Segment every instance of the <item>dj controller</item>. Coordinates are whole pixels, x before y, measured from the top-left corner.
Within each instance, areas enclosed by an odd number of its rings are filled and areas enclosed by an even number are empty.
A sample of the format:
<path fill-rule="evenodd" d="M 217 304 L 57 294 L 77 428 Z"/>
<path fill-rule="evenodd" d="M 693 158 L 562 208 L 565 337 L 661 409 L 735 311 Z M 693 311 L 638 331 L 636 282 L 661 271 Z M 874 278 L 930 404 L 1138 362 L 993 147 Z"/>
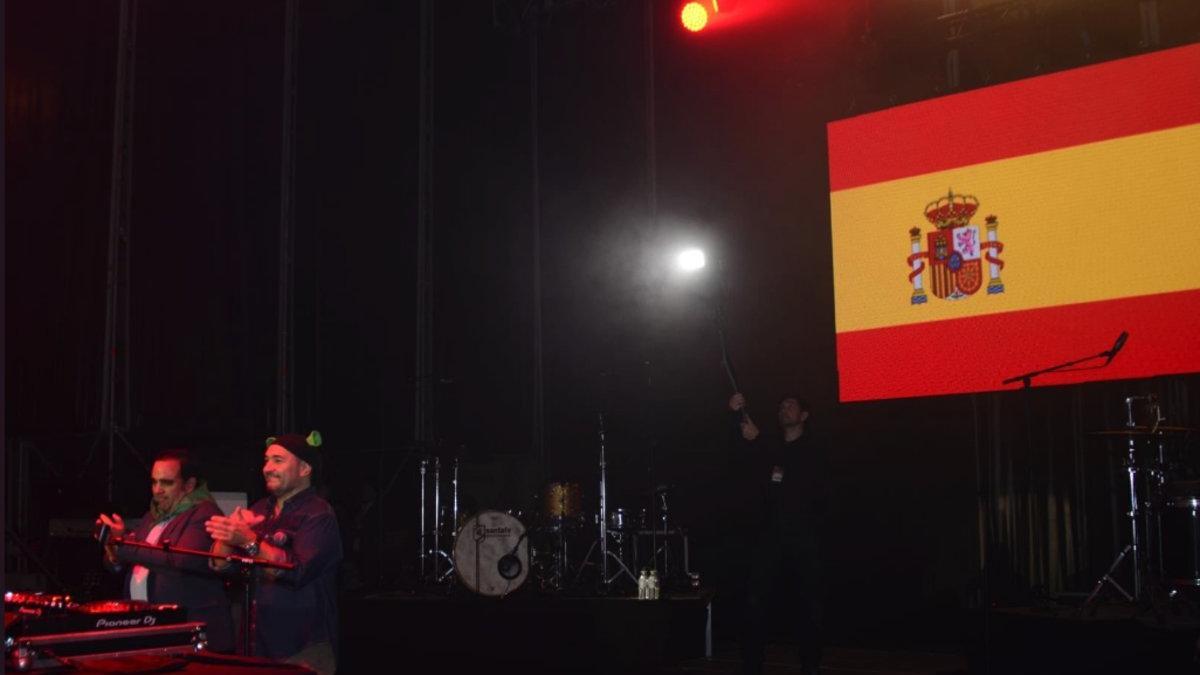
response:
<path fill-rule="evenodd" d="M 168 655 L 191 654 L 203 651 L 207 646 L 204 623 L 188 622 L 186 610 L 178 605 L 158 604 L 128 600 L 78 603 L 69 596 L 9 591 L 5 593 L 5 659 L 8 667 L 17 671 L 62 667 L 94 659 L 147 654 Z"/>

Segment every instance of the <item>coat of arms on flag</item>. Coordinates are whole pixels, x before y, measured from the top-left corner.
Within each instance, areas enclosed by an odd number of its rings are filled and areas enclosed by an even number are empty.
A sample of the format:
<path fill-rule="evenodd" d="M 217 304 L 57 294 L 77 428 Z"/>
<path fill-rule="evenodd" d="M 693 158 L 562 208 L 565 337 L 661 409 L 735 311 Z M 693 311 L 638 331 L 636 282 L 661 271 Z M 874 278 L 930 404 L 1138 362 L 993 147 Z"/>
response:
<path fill-rule="evenodd" d="M 921 229 L 916 227 L 909 230 L 911 250 L 906 262 L 910 267 L 909 279 L 914 286 L 910 302 L 915 305 L 927 303 L 926 286 L 938 299 L 957 300 L 974 294 L 983 287 L 984 260 L 988 268 L 987 294 L 995 294 L 1005 292 L 999 273 L 1005 263 L 997 257 L 1003 250 L 1003 245 L 997 238 L 998 219 L 993 214 L 985 218 L 986 241 L 981 236 L 980 227 L 969 222 L 978 209 L 979 200 L 972 195 L 956 195 L 951 191 L 946 195 L 926 205 L 924 212 L 926 219 L 937 228 L 927 234 L 927 248 L 921 251 Z"/>

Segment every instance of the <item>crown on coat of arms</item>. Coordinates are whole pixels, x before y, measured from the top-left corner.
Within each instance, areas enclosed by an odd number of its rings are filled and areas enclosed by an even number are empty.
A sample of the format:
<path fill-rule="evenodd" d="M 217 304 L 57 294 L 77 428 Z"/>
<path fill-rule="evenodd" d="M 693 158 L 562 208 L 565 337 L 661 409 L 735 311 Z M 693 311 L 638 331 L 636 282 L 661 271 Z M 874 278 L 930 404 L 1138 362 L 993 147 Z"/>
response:
<path fill-rule="evenodd" d="M 924 209 L 925 217 L 940 230 L 963 226 L 967 224 L 978 208 L 979 202 L 977 198 L 971 195 L 955 195 L 951 190 L 947 195 L 927 204 Z"/>

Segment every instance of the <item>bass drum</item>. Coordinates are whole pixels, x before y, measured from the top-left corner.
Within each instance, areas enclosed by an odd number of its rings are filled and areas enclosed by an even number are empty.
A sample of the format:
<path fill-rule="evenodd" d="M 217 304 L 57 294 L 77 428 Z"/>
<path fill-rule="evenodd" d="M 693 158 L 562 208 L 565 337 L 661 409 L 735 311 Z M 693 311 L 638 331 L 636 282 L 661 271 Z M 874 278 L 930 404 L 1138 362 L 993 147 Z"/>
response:
<path fill-rule="evenodd" d="M 1200 588 L 1200 481 L 1181 481 L 1168 485 L 1168 504 L 1161 517 L 1161 538 L 1164 579 L 1170 586 Z"/>
<path fill-rule="evenodd" d="M 453 556 L 456 574 L 466 587 L 482 595 L 496 597 L 503 597 L 518 589 L 529 575 L 529 546 L 525 528 L 521 521 L 509 514 L 497 511 L 483 511 L 469 518 L 457 533 Z"/>

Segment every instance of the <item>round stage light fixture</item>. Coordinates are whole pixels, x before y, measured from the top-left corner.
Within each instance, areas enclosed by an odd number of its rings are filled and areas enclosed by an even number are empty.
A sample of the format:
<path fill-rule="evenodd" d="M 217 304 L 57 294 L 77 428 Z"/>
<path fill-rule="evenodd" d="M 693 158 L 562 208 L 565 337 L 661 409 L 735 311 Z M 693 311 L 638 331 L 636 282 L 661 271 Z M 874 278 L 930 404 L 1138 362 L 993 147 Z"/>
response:
<path fill-rule="evenodd" d="M 708 23 L 708 11 L 706 7 L 699 2 L 692 1 L 685 4 L 680 15 L 681 22 L 686 29 L 693 32 L 697 32 L 703 29 Z"/>

